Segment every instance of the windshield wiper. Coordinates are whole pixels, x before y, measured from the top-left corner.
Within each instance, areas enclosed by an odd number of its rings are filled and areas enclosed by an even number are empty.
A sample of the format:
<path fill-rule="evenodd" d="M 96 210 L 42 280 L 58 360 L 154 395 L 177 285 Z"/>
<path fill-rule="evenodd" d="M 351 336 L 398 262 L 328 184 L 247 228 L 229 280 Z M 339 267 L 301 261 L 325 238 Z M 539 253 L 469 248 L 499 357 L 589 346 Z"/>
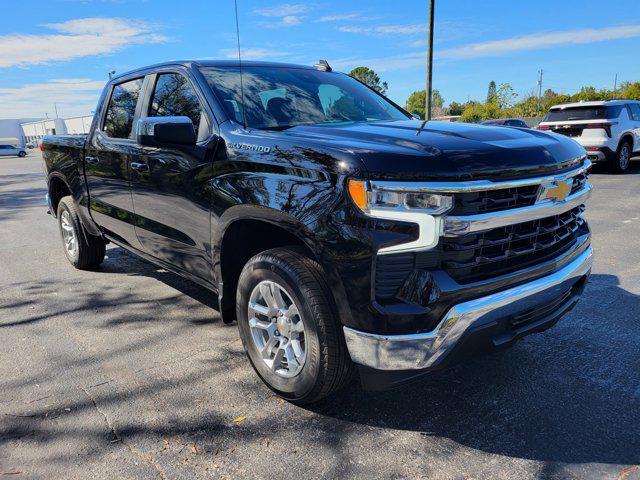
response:
<path fill-rule="evenodd" d="M 268 126 L 260 127 L 260 129 L 265 130 L 277 131 L 281 131 L 289 129 L 297 126 L 299 125 L 278 125 L 274 126 Z"/>

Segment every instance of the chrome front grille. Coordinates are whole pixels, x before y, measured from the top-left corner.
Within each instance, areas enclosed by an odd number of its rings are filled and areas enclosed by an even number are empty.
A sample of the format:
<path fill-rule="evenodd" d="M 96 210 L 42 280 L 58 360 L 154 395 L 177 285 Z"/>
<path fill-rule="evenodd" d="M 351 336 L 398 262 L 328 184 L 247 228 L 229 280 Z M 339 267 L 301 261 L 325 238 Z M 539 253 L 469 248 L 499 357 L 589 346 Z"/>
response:
<path fill-rule="evenodd" d="M 379 254 L 376 259 L 375 297 L 383 301 L 395 298 L 409 276 L 416 270 L 442 270 L 458 283 L 463 284 L 487 280 L 535 266 L 559 257 L 576 246 L 579 239 L 590 232 L 582 215 L 584 203 L 590 196 L 592 188 L 588 181 L 589 160 L 584 160 L 582 166 L 573 171 L 544 178 L 493 183 L 480 181 L 455 184 L 423 184 L 420 188 L 442 192 L 451 192 L 454 197 L 454 208 L 441 218 L 440 237 L 437 246 L 394 254 Z M 572 188 L 564 201 L 550 200 L 536 204 L 541 187 L 567 178 L 573 178 Z"/>
<path fill-rule="evenodd" d="M 559 215 L 459 237 L 443 239 L 441 266 L 453 278 L 460 283 L 466 283 L 483 280 L 514 272 L 559 256 L 574 244 L 585 222 L 581 215 L 584 207 L 580 206 Z"/>
<path fill-rule="evenodd" d="M 474 192 L 462 193 L 455 195 L 454 208 L 450 213 L 454 215 L 472 215 L 529 206 L 534 204 L 539 190 L 539 185 L 529 185 L 525 186 L 498 190 L 489 190 Z"/>

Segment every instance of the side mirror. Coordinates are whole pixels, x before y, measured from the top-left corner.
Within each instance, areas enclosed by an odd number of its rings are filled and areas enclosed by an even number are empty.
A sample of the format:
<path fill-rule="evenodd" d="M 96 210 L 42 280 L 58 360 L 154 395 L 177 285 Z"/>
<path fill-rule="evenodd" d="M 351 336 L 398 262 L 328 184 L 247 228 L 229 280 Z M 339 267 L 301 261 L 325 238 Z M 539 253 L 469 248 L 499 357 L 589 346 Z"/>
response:
<path fill-rule="evenodd" d="M 154 147 L 188 145 L 195 145 L 196 141 L 196 135 L 194 125 L 189 117 L 181 116 L 173 117 L 152 117 L 140 118 L 137 123 L 136 132 L 136 140 L 139 145 Z"/>
<path fill-rule="evenodd" d="M 420 115 L 413 113 L 415 114 L 411 114 L 412 117 L 417 120 L 422 121 L 422 119 Z"/>

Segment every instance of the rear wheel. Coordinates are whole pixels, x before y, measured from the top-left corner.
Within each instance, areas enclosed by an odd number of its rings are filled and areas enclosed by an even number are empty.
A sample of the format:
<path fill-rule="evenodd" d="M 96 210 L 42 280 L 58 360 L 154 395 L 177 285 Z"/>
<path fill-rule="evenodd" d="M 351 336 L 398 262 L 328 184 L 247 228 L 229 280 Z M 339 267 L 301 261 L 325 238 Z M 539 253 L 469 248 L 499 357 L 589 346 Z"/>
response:
<path fill-rule="evenodd" d="M 632 152 L 632 147 L 630 142 L 624 141 L 619 147 L 615 155 L 612 159 L 611 163 L 611 167 L 613 171 L 618 173 L 622 173 L 628 170 Z"/>
<path fill-rule="evenodd" d="M 335 309 L 320 267 L 316 262 L 294 249 L 276 248 L 259 254 L 250 259 L 241 273 L 238 285 L 236 310 L 240 335 L 247 354 L 254 368 L 263 381 L 274 391 L 290 401 L 301 404 L 312 403 L 337 391 L 351 379 L 353 367 L 347 351 L 341 327 L 334 313 Z"/>
<path fill-rule="evenodd" d="M 79 269 L 87 270 L 97 268 L 104 260 L 106 249 L 105 243 L 102 238 L 87 234 L 83 232 L 82 228 L 75 204 L 71 196 L 65 196 L 60 201 L 58 206 L 57 215 L 62 240 L 65 254 L 72 265 Z"/>

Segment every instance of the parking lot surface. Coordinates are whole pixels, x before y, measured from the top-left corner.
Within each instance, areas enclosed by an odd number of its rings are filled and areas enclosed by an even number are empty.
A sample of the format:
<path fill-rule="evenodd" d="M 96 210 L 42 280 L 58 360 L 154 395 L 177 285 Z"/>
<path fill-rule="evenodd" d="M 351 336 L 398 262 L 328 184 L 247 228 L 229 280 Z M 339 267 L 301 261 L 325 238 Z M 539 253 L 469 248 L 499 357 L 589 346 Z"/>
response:
<path fill-rule="evenodd" d="M 279 399 L 258 380 L 243 353 L 236 326 L 221 324 L 210 292 L 112 246 L 99 272 L 73 270 L 64 255 L 55 220 L 44 213 L 45 186 L 39 153 L 32 150 L 26 159 L 0 158 L 0 478 L 124 478 L 419 478 L 452 479 L 553 478 L 640 479 L 640 162 L 625 176 L 596 171 L 592 178 L 595 188 L 588 210 L 596 256 L 592 278 L 578 307 L 549 331 L 525 338 L 511 350 L 479 358 L 394 391 L 373 394 L 362 391 L 357 383 L 336 397 L 316 406 L 301 409 Z"/>

